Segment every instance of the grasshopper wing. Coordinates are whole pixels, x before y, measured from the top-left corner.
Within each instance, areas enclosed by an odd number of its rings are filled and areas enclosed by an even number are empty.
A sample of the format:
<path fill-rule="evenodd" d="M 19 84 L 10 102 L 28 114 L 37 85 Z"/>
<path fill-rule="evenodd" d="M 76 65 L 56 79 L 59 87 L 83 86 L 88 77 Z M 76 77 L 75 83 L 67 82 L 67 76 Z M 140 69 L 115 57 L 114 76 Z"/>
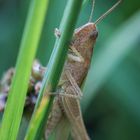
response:
<path fill-rule="evenodd" d="M 80 103 L 78 99 L 71 98 L 67 97 L 61 97 L 63 106 L 64 108 L 65 115 L 66 115 L 72 127 L 72 132 L 73 132 L 72 136 L 74 136 L 74 139 L 77 140 L 89 140 L 88 133 L 87 135 L 86 129 L 84 125 L 84 124 L 81 111 L 80 107 Z"/>

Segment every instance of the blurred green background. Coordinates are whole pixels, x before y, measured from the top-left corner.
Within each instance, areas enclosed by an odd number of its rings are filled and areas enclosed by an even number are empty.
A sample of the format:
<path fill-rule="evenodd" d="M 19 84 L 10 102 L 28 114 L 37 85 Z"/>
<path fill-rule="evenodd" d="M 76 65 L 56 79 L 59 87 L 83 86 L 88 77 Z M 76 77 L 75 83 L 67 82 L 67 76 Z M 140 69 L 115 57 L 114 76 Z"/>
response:
<path fill-rule="evenodd" d="M 90 70 L 87 77 L 83 91 L 84 91 L 84 97 L 81 103 L 83 111 L 84 118 L 87 128 L 92 140 L 140 140 L 140 73 L 140 4 L 139 0 L 126 0 L 98 25 L 99 36 L 96 43 L 96 47 L 94 49 L 94 54 Z M 30 1 L 28 0 L 0 0 L 0 71 L 0 77 L 9 68 L 15 65 L 23 30 Z M 54 29 L 59 26 L 59 25 L 67 0 L 51 0 L 50 2 L 48 14 L 47 14 L 43 30 L 37 55 L 42 64 L 46 65 L 49 59 L 54 43 L 55 38 L 54 33 Z M 97 0 L 95 6 L 93 21 L 94 21 L 103 13 L 113 5 L 117 1 L 113 0 Z M 81 11 L 77 25 L 79 27 L 87 22 L 90 14 L 92 4 L 91 0 L 87 0 Z M 26 125 L 27 120 L 23 118 L 23 125 Z M 24 134 L 22 129 L 19 140 L 23 138 L 22 134 Z M 35 20 L 39 20 L 37 16 Z"/>

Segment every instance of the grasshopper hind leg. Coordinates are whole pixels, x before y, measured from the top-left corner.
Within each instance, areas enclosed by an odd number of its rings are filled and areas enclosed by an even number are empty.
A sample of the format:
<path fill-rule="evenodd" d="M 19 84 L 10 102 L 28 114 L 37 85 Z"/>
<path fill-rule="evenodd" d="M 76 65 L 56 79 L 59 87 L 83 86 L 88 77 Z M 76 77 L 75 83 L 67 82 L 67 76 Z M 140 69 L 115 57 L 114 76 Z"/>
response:
<path fill-rule="evenodd" d="M 60 100 L 56 97 L 54 101 L 51 113 L 49 116 L 48 120 L 47 121 L 45 132 L 45 139 L 48 140 L 49 137 L 51 133 L 57 125 L 61 119 L 62 115 L 62 109 L 60 108 L 59 101 L 57 100 Z"/>

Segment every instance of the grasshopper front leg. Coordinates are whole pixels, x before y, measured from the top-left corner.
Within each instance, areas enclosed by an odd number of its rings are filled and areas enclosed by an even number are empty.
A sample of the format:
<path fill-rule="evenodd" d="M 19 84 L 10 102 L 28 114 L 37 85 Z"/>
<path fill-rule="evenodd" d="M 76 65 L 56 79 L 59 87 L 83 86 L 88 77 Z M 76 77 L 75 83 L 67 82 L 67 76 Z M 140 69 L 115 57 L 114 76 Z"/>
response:
<path fill-rule="evenodd" d="M 83 63 L 84 61 L 84 59 L 78 51 L 73 47 L 71 47 L 73 43 L 73 41 L 71 41 L 71 43 L 69 44 L 71 44 L 69 49 L 68 58 L 69 60 Z M 54 33 L 57 38 L 60 38 L 61 34 L 60 30 L 57 28 L 56 27 Z M 73 40 L 74 40 L 74 39 L 73 38 Z"/>

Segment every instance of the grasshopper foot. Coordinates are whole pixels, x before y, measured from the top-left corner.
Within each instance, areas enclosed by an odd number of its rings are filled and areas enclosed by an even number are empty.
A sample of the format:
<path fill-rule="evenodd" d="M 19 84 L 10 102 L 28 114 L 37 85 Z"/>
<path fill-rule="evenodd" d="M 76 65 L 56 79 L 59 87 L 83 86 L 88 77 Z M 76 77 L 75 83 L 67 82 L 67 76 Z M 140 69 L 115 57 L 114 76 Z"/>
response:
<path fill-rule="evenodd" d="M 57 28 L 56 27 L 54 33 L 57 38 L 60 38 L 61 34 L 60 30 Z"/>

